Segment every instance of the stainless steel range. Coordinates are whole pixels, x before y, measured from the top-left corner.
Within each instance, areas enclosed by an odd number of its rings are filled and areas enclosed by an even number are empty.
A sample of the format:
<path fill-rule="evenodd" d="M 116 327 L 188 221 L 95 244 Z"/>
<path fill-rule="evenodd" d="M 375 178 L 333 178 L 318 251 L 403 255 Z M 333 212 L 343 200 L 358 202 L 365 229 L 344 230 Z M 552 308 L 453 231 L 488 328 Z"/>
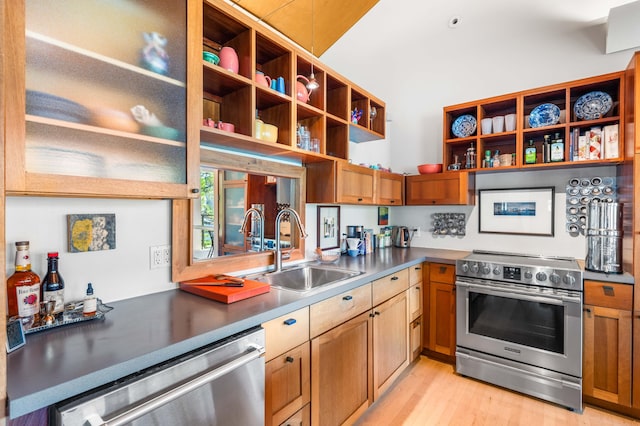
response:
<path fill-rule="evenodd" d="M 574 259 L 479 251 L 474 252 L 456 263 L 456 327 L 457 333 L 456 372 L 559 404 L 582 413 L 582 319 L 583 289 L 582 270 Z"/>

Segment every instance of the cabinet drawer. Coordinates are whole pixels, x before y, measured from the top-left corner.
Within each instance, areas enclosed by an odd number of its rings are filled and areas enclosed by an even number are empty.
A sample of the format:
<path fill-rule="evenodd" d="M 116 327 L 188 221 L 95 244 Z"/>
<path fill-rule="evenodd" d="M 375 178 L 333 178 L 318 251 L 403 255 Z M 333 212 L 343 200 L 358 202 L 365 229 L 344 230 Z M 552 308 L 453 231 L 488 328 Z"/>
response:
<path fill-rule="evenodd" d="M 455 282 L 455 265 L 444 264 L 436 263 L 430 263 L 430 270 L 429 274 L 430 278 L 430 281 L 434 281 L 443 283 L 454 284 Z"/>
<path fill-rule="evenodd" d="M 356 288 L 310 306 L 310 333 L 312 338 L 319 335 L 369 309 L 372 307 L 371 298 L 371 283 Z"/>
<path fill-rule="evenodd" d="M 584 302 L 585 304 L 624 310 L 632 311 L 633 295 L 633 286 L 628 284 L 620 284 L 605 282 L 585 280 L 584 285 Z"/>
<path fill-rule="evenodd" d="M 409 288 L 409 269 L 404 269 L 395 273 L 373 281 L 372 285 L 373 305 L 375 306 L 387 300 L 401 292 Z"/>
<path fill-rule="evenodd" d="M 424 268 L 423 264 L 417 264 L 419 265 L 415 265 L 408 268 L 409 272 L 409 284 L 412 285 L 416 284 L 423 281 L 423 274 Z"/>
<path fill-rule="evenodd" d="M 282 316 L 263 324 L 265 330 L 266 350 L 265 357 L 267 361 L 309 340 L 309 308 L 306 307 Z"/>

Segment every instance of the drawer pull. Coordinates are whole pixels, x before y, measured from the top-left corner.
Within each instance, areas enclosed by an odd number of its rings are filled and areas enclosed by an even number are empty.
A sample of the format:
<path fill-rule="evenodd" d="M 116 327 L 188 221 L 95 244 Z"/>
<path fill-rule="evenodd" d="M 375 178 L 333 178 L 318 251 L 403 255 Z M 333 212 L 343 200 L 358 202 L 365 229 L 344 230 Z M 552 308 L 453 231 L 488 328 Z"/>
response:
<path fill-rule="evenodd" d="M 418 266 L 413 269 L 417 271 L 421 270 L 421 267 Z"/>
<path fill-rule="evenodd" d="M 294 362 L 294 358 L 290 356 L 287 356 L 285 360 L 288 363 L 292 363 Z"/>
<path fill-rule="evenodd" d="M 375 315 L 373 313 L 370 313 L 369 315 L 372 319 Z"/>
<path fill-rule="evenodd" d="M 343 297 L 343 300 L 348 301 L 352 300 L 354 298 L 350 295 L 347 295 Z"/>
<path fill-rule="evenodd" d="M 374 315 L 379 316 L 380 314 L 380 312 L 376 311 L 374 311 Z"/>
<path fill-rule="evenodd" d="M 442 274 L 446 273 L 447 269 L 447 267 L 445 266 L 441 266 L 439 269 L 441 274 Z"/>
<path fill-rule="evenodd" d="M 414 289 L 419 291 L 421 289 L 419 288 L 421 287 L 417 286 L 415 287 L 414 288 Z"/>
<path fill-rule="evenodd" d="M 395 276 L 394 275 L 391 279 L 391 281 L 394 281 L 399 279 L 399 277 Z"/>
<path fill-rule="evenodd" d="M 605 295 L 610 296 L 614 296 L 614 288 L 611 286 L 604 285 L 603 287 L 602 285 L 603 290 Z"/>
<path fill-rule="evenodd" d="M 584 310 L 583 311 L 589 314 L 591 314 L 591 309 L 587 307 L 586 307 L 582 309 Z"/>
<path fill-rule="evenodd" d="M 296 319 L 292 318 L 286 320 L 285 319 L 284 324 L 288 326 L 295 324 L 297 321 Z"/>

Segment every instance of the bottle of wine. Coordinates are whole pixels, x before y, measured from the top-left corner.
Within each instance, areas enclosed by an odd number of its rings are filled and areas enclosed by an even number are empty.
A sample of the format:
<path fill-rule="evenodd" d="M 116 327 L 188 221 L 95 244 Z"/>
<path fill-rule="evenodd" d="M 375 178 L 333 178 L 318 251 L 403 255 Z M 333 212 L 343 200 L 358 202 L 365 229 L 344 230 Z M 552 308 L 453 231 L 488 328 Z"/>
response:
<path fill-rule="evenodd" d="M 16 242 L 15 271 L 7 280 L 8 317 L 18 316 L 25 327 L 30 328 L 35 322 L 39 320 L 40 300 L 40 293 L 41 285 L 39 276 L 31 270 L 31 263 L 29 247 L 29 241 Z"/>
<path fill-rule="evenodd" d="M 42 301 L 55 300 L 55 306 L 53 312 L 54 316 L 61 314 L 64 310 L 64 281 L 58 270 L 58 252 L 49 252 L 47 256 L 48 266 L 47 274 L 45 276 L 42 282 Z"/>

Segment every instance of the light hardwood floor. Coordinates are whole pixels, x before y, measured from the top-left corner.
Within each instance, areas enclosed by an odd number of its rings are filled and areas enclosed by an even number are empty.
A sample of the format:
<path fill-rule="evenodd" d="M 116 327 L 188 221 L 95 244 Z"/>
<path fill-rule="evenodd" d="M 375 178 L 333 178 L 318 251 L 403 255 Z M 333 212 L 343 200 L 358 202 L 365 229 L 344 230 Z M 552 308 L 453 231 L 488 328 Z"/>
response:
<path fill-rule="evenodd" d="M 438 425 L 475 426 L 488 425 L 492 426 L 511 425 L 561 426 L 580 425 L 599 426 L 640 425 L 640 421 L 608 412 L 592 406 L 585 406 L 583 414 L 578 414 L 559 406 L 501 388 L 455 374 L 453 366 L 421 356 L 419 361 L 410 366 L 393 387 L 358 420 L 356 426 L 403 425 L 414 425 L 419 426 Z"/>

